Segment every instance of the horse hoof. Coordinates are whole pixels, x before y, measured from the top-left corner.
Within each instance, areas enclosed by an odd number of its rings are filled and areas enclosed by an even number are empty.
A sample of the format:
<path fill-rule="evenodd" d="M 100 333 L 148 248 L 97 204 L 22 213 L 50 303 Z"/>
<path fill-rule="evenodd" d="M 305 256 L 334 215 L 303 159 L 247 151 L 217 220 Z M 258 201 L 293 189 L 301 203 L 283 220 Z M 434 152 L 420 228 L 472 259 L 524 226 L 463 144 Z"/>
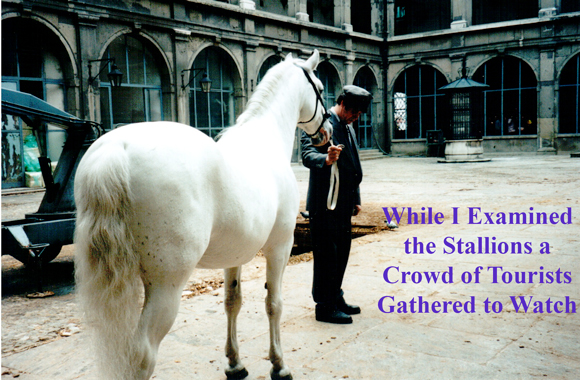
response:
<path fill-rule="evenodd" d="M 245 379 L 249 374 L 245 367 L 240 368 L 242 369 L 226 370 L 225 372 L 228 380 L 236 380 Z"/>
<path fill-rule="evenodd" d="M 272 371 L 271 374 L 271 380 L 292 380 L 293 378 L 291 374 L 291 373 L 288 372 L 286 375 L 280 375 L 282 374 L 280 373 L 284 371 L 279 372 L 276 372 Z"/>

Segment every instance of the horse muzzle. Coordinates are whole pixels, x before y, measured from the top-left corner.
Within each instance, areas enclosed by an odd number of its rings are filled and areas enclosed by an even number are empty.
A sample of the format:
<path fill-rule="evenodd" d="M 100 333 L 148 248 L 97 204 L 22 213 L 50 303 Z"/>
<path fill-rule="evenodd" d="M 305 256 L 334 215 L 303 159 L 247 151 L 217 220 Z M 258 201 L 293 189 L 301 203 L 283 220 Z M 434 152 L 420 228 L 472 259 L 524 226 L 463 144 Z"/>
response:
<path fill-rule="evenodd" d="M 333 132 L 331 123 L 326 120 L 325 122 L 319 129 L 315 134 L 310 136 L 313 145 L 316 146 L 320 146 L 324 145 L 330 141 Z"/>

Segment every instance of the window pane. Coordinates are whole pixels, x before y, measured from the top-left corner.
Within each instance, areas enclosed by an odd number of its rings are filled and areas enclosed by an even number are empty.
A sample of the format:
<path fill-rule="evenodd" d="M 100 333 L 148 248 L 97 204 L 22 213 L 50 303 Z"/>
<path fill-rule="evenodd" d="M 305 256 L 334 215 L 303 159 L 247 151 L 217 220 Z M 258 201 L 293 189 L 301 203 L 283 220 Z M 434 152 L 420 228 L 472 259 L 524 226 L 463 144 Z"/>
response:
<path fill-rule="evenodd" d="M 503 124 L 502 120 L 501 103 L 501 93 L 496 91 L 497 92 L 487 92 L 485 96 L 486 102 L 486 108 L 485 112 L 486 116 L 486 129 L 485 133 L 489 136 L 498 136 L 502 135 L 502 128 Z"/>
<path fill-rule="evenodd" d="M 503 89 L 515 89 L 520 88 L 520 73 L 521 75 L 520 65 L 521 61 L 515 61 L 511 59 L 504 59 L 503 74 L 504 82 Z"/>
<path fill-rule="evenodd" d="M 99 93 L 101 112 L 101 123 L 104 129 L 113 129 L 111 118 L 110 103 L 110 99 L 109 97 L 111 89 L 110 87 L 101 87 Z"/>
<path fill-rule="evenodd" d="M 20 83 L 20 91 L 23 92 L 33 95 L 41 99 L 44 99 L 44 96 L 43 85 L 41 81 L 27 81 L 21 80 Z"/>
<path fill-rule="evenodd" d="M 20 77 L 38 78 L 42 78 L 42 58 L 41 54 L 40 49 L 27 50 L 21 49 L 19 56 Z"/>
<path fill-rule="evenodd" d="M 1 68 L 2 72 L 2 76 L 17 76 L 18 74 L 17 68 L 16 39 L 16 34 L 14 30 L 9 29 L 6 25 L 11 25 L 5 21 L 2 24 L 2 66 Z"/>
<path fill-rule="evenodd" d="M 395 124 L 394 129 L 394 139 L 401 139 L 406 137 L 407 121 L 407 99 L 405 94 L 400 92 L 396 92 L 394 96 L 394 120 Z"/>
<path fill-rule="evenodd" d="M 503 67 L 501 59 L 493 59 L 485 64 L 485 81 L 484 83 L 489 85 L 491 89 L 502 89 L 502 79 L 503 71 L 502 67 Z"/>
<path fill-rule="evenodd" d="M 150 85 L 161 86 L 162 82 L 161 83 L 161 78 L 159 70 L 157 69 L 157 65 L 153 56 L 149 50 L 145 48 L 144 54 L 145 52 L 146 77 L 147 76 L 145 84 Z"/>
<path fill-rule="evenodd" d="M 559 132 L 562 133 L 578 133 L 578 109 L 579 105 L 578 98 L 578 87 L 567 86 L 560 88 L 560 103 L 559 105 L 560 109 Z"/>
<path fill-rule="evenodd" d="M 214 129 L 218 128 L 222 128 L 222 120 L 224 105 L 221 99 L 220 93 L 209 93 L 210 103 L 210 107 L 209 111 L 210 117 L 210 128 Z"/>
<path fill-rule="evenodd" d="M 425 68 L 421 71 L 421 95 L 431 95 L 435 93 L 435 71 Z"/>
<path fill-rule="evenodd" d="M 193 113 L 191 116 L 191 120 L 195 122 L 194 126 L 208 134 L 209 127 L 208 94 L 203 93 L 200 91 L 196 91 L 191 93 L 193 93 L 195 97 L 195 106 L 190 108 Z"/>
<path fill-rule="evenodd" d="M 420 138 L 420 115 L 419 98 L 407 98 L 407 129 L 408 127 L 407 134 L 407 139 Z"/>
<path fill-rule="evenodd" d="M 113 105 L 112 103 L 114 125 L 115 127 L 119 124 L 123 124 L 146 121 L 144 110 L 144 100 L 143 91 L 141 88 L 123 87 L 112 87 L 112 91 Z"/>
<path fill-rule="evenodd" d="M 435 129 L 435 114 L 434 97 L 423 97 L 421 103 L 421 122 L 422 126 L 421 131 L 421 138 L 426 138 L 426 130 L 431 130 Z"/>
<path fill-rule="evenodd" d="M 148 99 L 149 103 L 148 107 L 149 111 L 149 121 L 162 121 L 162 111 L 161 94 L 161 90 L 146 90 L 148 95 Z"/>
<path fill-rule="evenodd" d="M 125 50 L 125 37 L 121 36 L 111 43 L 108 48 L 108 56 L 102 58 L 115 58 L 115 63 L 120 71 L 124 74 L 122 79 L 122 83 L 128 83 L 129 77 L 129 73 L 127 69 L 126 55 Z M 94 62 L 91 71 L 92 71 L 91 76 L 95 76 L 99 71 L 106 63 L 102 62 Z M 111 65 L 107 65 L 101 74 L 100 81 L 105 83 L 109 81 L 107 75 L 111 69 Z"/>
<path fill-rule="evenodd" d="M 521 93 L 522 98 L 521 107 L 521 115 L 520 130 L 520 134 L 537 134 L 537 93 L 535 89 L 531 89 L 529 90 L 522 90 Z"/>
<path fill-rule="evenodd" d="M 418 66 L 410 68 L 406 72 L 406 92 L 407 96 L 417 96 L 420 94 L 419 83 L 420 70 Z"/>
<path fill-rule="evenodd" d="M 129 78 L 131 84 L 145 84 L 144 71 L 144 65 L 143 48 L 141 42 L 131 37 L 126 37 L 127 45 L 127 53 L 129 64 Z"/>

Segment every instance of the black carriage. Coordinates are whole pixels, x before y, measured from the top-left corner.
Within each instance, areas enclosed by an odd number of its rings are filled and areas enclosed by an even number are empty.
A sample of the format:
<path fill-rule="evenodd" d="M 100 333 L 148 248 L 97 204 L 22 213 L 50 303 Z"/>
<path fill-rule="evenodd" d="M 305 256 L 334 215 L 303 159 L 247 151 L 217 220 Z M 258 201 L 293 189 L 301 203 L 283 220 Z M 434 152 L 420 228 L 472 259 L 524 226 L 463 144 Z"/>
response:
<path fill-rule="evenodd" d="M 102 130 L 97 123 L 80 119 L 59 109 L 32 95 L 2 88 L 2 114 L 18 117 L 31 126 L 38 141 L 46 136 L 47 123 L 66 129 L 67 137 L 62 153 L 53 172 L 50 160 L 41 147 L 39 161 L 46 191 L 37 212 L 25 215 L 25 219 L 2 221 L 2 255 L 10 255 L 26 265 L 38 269 L 58 256 L 63 245 L 72 244 L 75 225 L 75 206 L 73 192 L 75 173 L 80 160 L 92 142 L 102 134 Z"/>

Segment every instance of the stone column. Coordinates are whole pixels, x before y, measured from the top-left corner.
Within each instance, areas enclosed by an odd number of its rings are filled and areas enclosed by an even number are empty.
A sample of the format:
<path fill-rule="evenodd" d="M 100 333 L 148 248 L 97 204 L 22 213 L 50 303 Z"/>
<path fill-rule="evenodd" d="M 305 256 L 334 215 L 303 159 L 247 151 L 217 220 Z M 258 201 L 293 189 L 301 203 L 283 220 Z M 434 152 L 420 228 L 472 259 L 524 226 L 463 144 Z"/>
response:
<path fill-rule="evenodd" d="M 353 84 L 354 80 L 353 64 L 355 59 L 355 57 L 354 53 L 348 53 L 346 57 L 346 60 L 344 64 L 345 66 L 345 80 L 344 84 L 349 85 Z M 340 91 L 342 89 L 339 89 L 339 93 Z"/>
<path fill-rule="evenodd" d="M 81 88 L 85 89 L 80 99 L 86 99 L 80 107 L 82 116 L 92 121 L 101 122 L 100 109 L 100 93 L 98 85 L 99 83 L 98 77 L 92 84 L 88 82 L 91 77 L 96 76 L 100 69 L 101 62 L 92 62 L 92 72 L 89 72 L 89 61 L 102 58 L 98 56 L 100 44 L 97 41 L 97 24 L 99 17 L 86 14 L 79 14 L 78 21 L 78 37 L 80 42 L 79 61 L 81 62 L 80 73 Z"/>
<path fill-rule="evenodd" d="M 309 22 L 309 15 L 307 12 L 307 0 L 288 0 L 288 17 L 294 17 L 300 21 L 304 21 Z"/>
<path fill-rule="evenodd" d="M 239 4 L 240 8 L 245 9 L 255 10 L 255 2 L 251 0 L 240 0 Z"/>
<path fill-rule="evenodd" d="M 540 99 L 538 111 L 538 153 L 556 153 L 556 144 L 557 128 L 556 117 L 557 101 L 555 91 L 555 80 L 556 76 L 555 63 L 555 53 L 553 48 L 547 48 L 540 51 L 540 63 L 539 78 L 538 82 L 539 86 L 539 99 Z"/>
<path fill-rule="evenodd" d="M 458 29 L 467 27 L 472 25 L 472 0 L 452 0 L 451 7 L 452 5 L 452 16 L 451 29 Z"/>
<path fill-rule="evenodd" d="M 257 68 L 259 63 L 256 58 L 256 51 L 259 45 L 257 42 L 251 41 L 247 41 L 245 47 L 244 62 L 245 70 L 244 68 L 245 74 L 244 75 L 246 83 L 245 82 L 246 94 L 247 94 L 246 98 L 249 99 L 253 93 L 257 84 Z"/>
<path fill-rule="evenodd" d="M 384 10 L 383 0 L 371 0 L 371 34 L 375 36 L 383 37 L 383 34 L 385 29 L 385 25 L 386 15 L 383 14 Z"/>
<path fill-rule="evenodd" d="M 558 3 L 560 3 L 560 1 L 552 0 L 540 0 L 540 9 L 538 13 L 538 17 L 540 18 L 551 17 L 556 16 L 558 12 L 557 7 Z"/>
<path fill-rule="evenodd" d="M 352 32 L 353 28 L 351 22 L 351 0 L 334 0 L 334 13 L 335 27 L 339 27 L 348 32 Z"/>
<path fill-rule="evenodd" d="M 177 122 L 189 124 L 189 108 L 190 88 L 188 87 L 182 90 L 181 71 L 191 69 L 192 62 L 191 57 L 190 38 L 191 32 L 183 29 L 174 29 L 175 57 L 176 76 L 177 112 Z M 184 72 L 184 81 L 187 83 L 192 72 Z"/>
<path fill-rule="evenodd" d="M 394 37 L 395 35 L 395 0 L 387 0 L 385 19 L 384 23 L 385 33 L 385 38 Z"/>

